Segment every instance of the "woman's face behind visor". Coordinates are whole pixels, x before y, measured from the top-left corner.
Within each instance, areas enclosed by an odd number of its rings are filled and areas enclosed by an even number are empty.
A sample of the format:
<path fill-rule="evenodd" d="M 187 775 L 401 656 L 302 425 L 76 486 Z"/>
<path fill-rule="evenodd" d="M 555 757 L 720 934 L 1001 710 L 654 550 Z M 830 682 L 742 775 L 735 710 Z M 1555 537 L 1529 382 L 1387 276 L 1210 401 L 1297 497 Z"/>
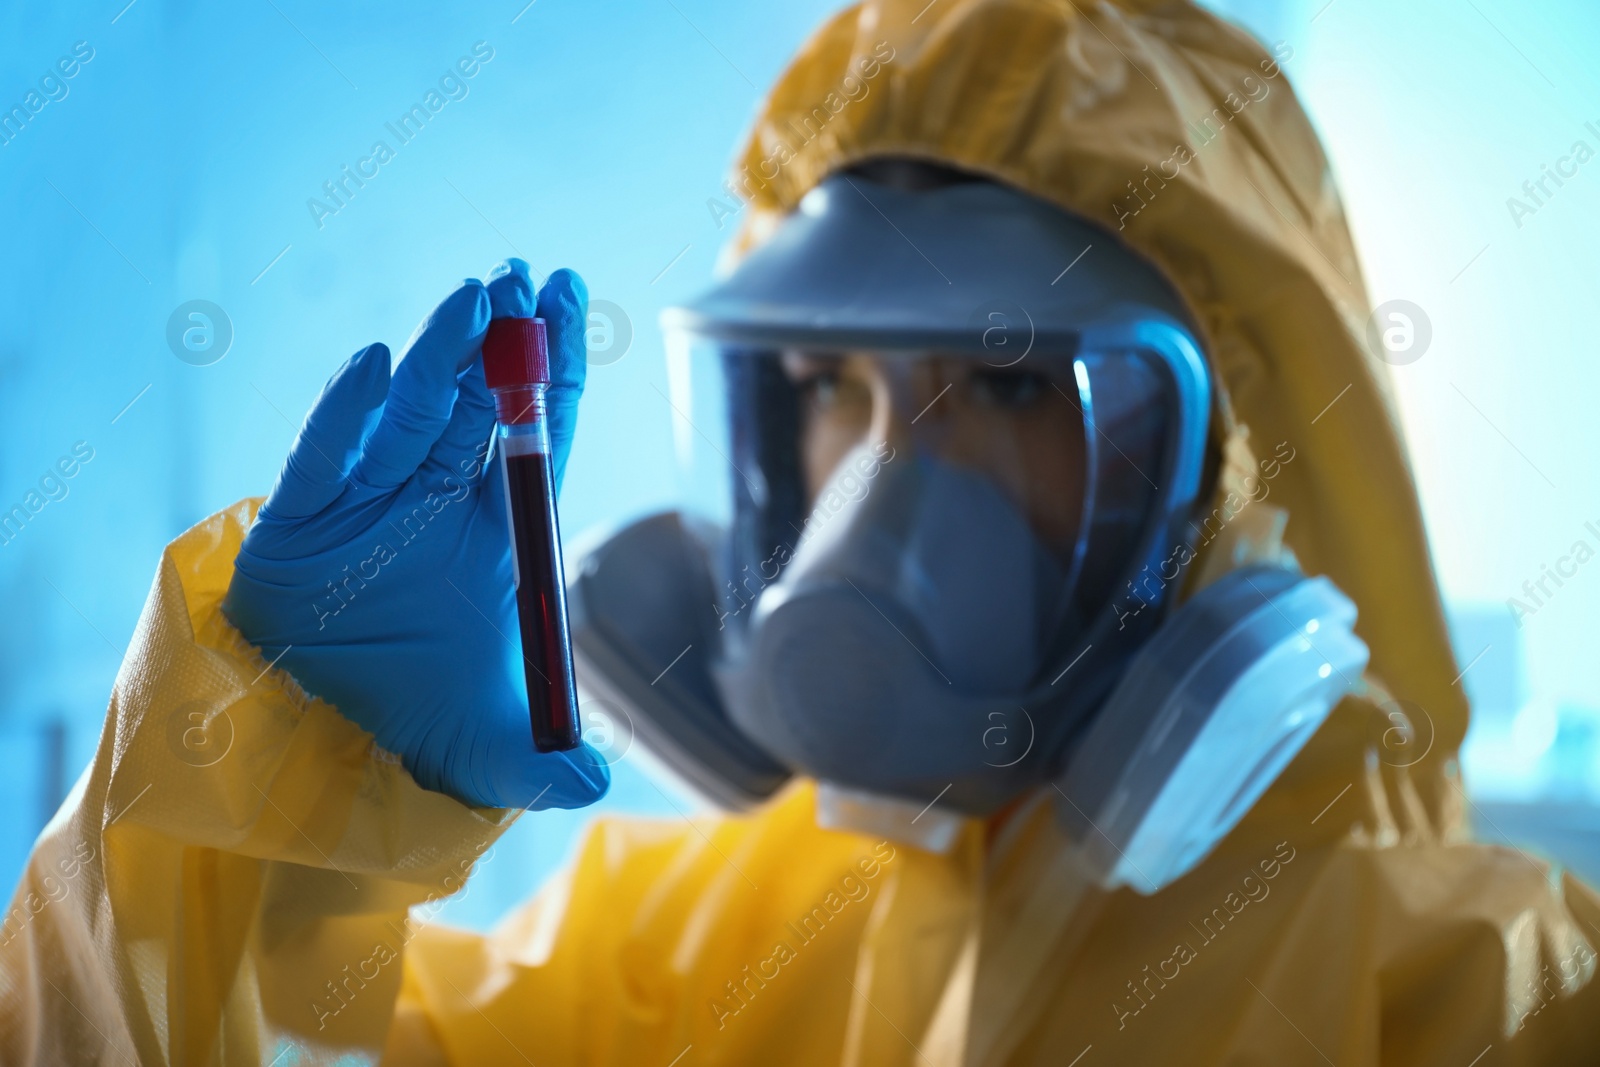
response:
<path fill-rule="evenodd" d="M 883 441 L 897 452 L 922 452 L 991 480 L 1027 519 L 1036 536 L 1063 562 L 1071 556 L 1077 536 L 1085 492 L 1084 433 L 1071 359 L 1037 359 L 1005 368 L 964 358 L 895 353 L 879 355 L 862 352 L 829 353 L 788 350 L 782 356 L 783 371 L 800 393 L 800 456 L 807 501 L 811 505 L 852 448 Z"/>

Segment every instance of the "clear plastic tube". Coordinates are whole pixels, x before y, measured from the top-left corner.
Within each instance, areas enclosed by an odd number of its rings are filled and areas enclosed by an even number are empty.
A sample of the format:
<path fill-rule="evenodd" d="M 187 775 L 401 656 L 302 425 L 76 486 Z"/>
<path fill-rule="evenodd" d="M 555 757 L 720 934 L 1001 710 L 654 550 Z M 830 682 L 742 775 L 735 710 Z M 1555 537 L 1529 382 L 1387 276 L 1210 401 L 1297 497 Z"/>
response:
<path fill-rule="evenodd" d="M 522 650 L 533 742 L 539 752 L 571 750 L 581 743 L 581 728 L 575 685 L 550 439 L 546 421 L 545 382 L 514 381 L 496 387 L 501 376 L 489 375 L 496 406 L 498 458 L 505 488 Z M 486 370 L 492 357 L 486 341 Z"/>

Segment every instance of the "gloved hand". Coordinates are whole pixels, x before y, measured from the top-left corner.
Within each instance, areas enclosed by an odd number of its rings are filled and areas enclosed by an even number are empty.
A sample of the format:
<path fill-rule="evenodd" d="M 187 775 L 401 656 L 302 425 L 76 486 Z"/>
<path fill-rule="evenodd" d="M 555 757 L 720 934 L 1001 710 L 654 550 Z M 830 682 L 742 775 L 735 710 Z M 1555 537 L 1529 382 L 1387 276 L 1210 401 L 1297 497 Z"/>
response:
<path fill-rule="evenodd" d="M 498 461 L 488 461 L 495 415 L 479 353 L 491 317 L 538 315 L 547 321 L 552 378 L 547 407 L 558 486 L 564 470 L 585 378 L 586 289 L 578 275 L 562 269 L 549 276 L 535 300 L 526 262 L 511 259 L 492 270 L 488 285 L 469 278 L 420 324 L 392 371 L 389 349 L 377 343 L 359 352 L 333 374 L 299 432 L 276 484 L 243 542 L 223 610 L 244 636 L 312 693 L 327 700 L 398 756 L 420 784 L 474 805 L 575 808 L 597 801 L 610 785 L 607 765 L 588 745 L 568 753 L 538 754 L 531 738 L 513 584 L 504 488 Z"/>

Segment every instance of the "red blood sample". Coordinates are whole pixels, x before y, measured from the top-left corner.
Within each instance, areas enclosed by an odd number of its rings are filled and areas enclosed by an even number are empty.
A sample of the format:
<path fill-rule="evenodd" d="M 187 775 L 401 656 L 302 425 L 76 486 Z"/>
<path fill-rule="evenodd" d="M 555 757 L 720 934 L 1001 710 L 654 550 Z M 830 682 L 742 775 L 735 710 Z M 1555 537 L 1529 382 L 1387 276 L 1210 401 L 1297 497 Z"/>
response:
<path fill-rule="evenodd" d="M 516 596 L 533 742 L 540 752 L 569 750 L 579 746 L 581 733 L 573 667 L 551 449 L 545 414 L 545 392 L 550 380 L 545 320 L 535 318 L 503 318 L 492 320 L 483 347 L 485 377 L 496 403 L 498 453 L 506 487 Z"/>

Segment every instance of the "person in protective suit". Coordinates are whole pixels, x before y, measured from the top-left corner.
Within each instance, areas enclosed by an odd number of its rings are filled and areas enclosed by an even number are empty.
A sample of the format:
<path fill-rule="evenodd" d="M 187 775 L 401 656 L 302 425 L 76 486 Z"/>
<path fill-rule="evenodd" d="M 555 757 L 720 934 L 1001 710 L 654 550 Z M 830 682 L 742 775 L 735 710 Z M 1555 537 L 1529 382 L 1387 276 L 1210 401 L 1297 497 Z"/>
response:
<path fill-rule="evenodd" d="M 722 403 L 723 522 L 658 514 L 619 530 L 572 567 L 569 592 L 581 679 L 677 773 L 739 813 L 699 820 L 600 820 L 567 870 L 487 937 L 418 921 L 462 882 L 519 810 L 592 803 L 609 781 L 602 752 L 535 754 L 528 738 L 501 483 L 486 451 L 494 415 L 477 356 L 490 318 L 538 313 L 551 335 L 553 459 L 563 467 L 583 383 L 586 292 L 569 271 L 535 284 L 516 260 L 462 286 L 425 320 L 396 363 L 376 344 L 341 366 L 311 413 L 270 496 L 223 510 L 169 545 L 116 687 L 97 756 L 35 848 L 0 939 L 0 1057 L 9 1063 L 1068 1064 L 1124 1063 L 1565 1064 L 1600 1062 L 1600 898 L 1517 852 L 1470 843 L 1456 751 L 1467 721 L 1383 364 L 1363 346 L 1368 297 L 1326 161 L 1273 53 L 1188 3 L 869 0 L 835 15 L 804 47 L 761 110 L 729 185 L 749 206 L 723 280 L 666 320 L 674 406 L 710 440 L 696 397 Z"/>

